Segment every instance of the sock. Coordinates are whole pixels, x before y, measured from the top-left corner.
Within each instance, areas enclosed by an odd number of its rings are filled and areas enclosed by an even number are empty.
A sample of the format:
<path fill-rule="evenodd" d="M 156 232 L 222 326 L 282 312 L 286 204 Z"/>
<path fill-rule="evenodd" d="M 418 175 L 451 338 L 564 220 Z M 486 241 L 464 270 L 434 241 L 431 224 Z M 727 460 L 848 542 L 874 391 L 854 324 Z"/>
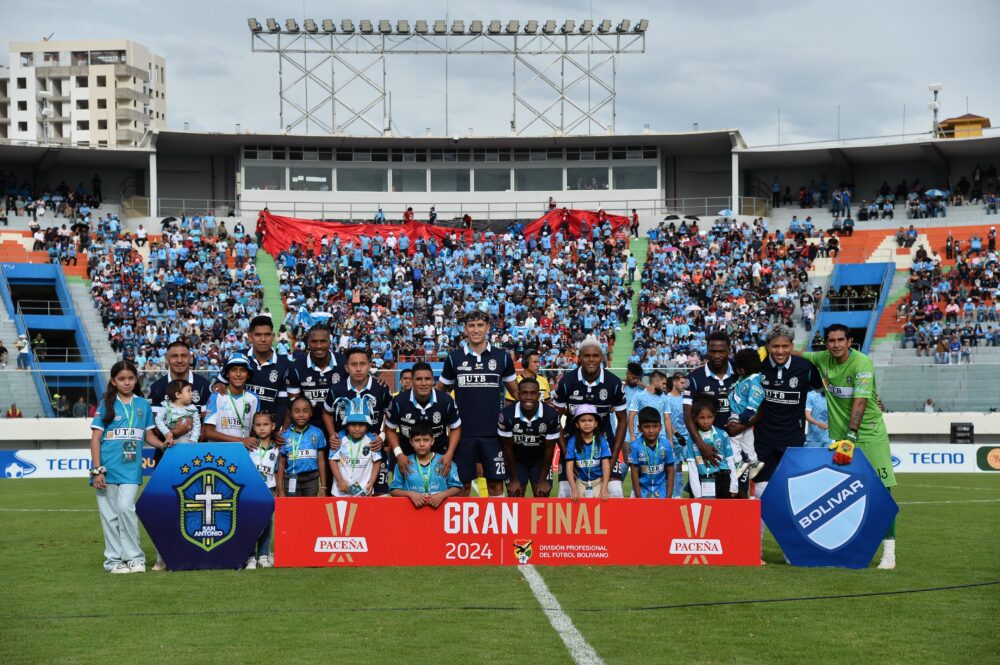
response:
<path fill-rule="evenodd" d="M 760 482 L 754 483 L 753 490 L 753 494 L 754 498 L 759 500 L 767 486 L 768 482 L 766 481 L 764 482 Z M 763 539 L 765 525 L 762 519 L 760 529 L 761 539 Z"/>
<path fill-rule="evenodd" d="M 885 536 L 885 540 L 886 542 L 890 541 L 894 541 L 896 537 L 896 519 L 894 519 L 891 524 Z"/>
<path fill-rule="evenodd" d="M 476 479 L 475 484 L 476 490 L 479 497 L 488 497 L 488 490 L 486 480 L 485 478 L 480 477 Z"/>
<path fill-rule="evenodd" d="M 883 541 L 883 553 L 882 558 L 884 559 L 887 557 L 895 558 L 895 538 L 888 538 Z"/>

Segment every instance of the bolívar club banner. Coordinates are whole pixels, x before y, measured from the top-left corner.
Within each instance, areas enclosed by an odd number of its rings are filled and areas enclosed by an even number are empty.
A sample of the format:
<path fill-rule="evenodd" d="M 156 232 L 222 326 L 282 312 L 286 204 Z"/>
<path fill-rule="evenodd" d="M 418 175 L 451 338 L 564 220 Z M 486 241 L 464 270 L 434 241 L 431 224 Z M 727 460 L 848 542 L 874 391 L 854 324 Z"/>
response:
<path fill-rule="evenodd" d="M 449 499 L 436 510 L 428 507 L 417 510 L 405 498 L 280 498 L 276 500 L 275 525 L 275 563 L 276 567 L 494 565 L 719 565 L 756 566 L 760 564 L 760 502 L 751 500 L 696 500 L 580 499 Z"/>

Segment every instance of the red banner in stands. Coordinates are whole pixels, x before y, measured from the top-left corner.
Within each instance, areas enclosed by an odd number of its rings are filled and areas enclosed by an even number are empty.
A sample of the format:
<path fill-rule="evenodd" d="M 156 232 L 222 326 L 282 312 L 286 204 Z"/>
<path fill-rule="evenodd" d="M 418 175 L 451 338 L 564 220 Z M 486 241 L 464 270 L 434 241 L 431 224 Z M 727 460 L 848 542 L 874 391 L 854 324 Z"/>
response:
<path fill-rule="evenodd" d="M 306 245 L 312 235 L 313 251 L 319 253 L 323 236 L 340 238 L 342 242 L 356 240 L 361 236 L 388 238 L 391 234 L 398 238 L 405 234 L 411 241 L 411 252 L 414 247 L 413 240 L 435 238 L 439 241 L 452 233 L 465 234 L 471 237 L 472 232 L 453 228 L 434 226 L 424 222 L 412 222 L 405 224 L 348 223 L 301 219 L 274 215 L 266 212 L 262 218 L 264 222 L 263 245 L 267 252 L 275 256 L 289 247 L 293 242 L 300 246 Z"/>
<path fill-rule="evenodd" d="M 526 563 L 542 565 L 730 565 L 757 566 L 760 562 L 760 502 L 752 500 L 693 500 L 585 499 L 575 502 L 569 499 L 449 499 L 436 510 L 429 507 L 416 510 L 406 498 L 277 498 L 275 514 L 275 565 L 279 567 L 367 566 L 514 565 Z"/>
<path fill-rule="evenodd" d="M 561 229 L 564 225 L 568 225 L 568 235 L 575 238 L 580 236 L 582 231 L 588 232 L 594 227 L 601 223 L 602 211 L 593 211 L 557 208 L 538 219 L 526 225 L 524 231 L 526 237 L 538 236 L 546 220 L 553 233 Z M 629 223 L 628 217 L 617 215 L 608 215 L 606 213 L 602 216 L 611 224 L 612 232 L 616 232 Z"/>

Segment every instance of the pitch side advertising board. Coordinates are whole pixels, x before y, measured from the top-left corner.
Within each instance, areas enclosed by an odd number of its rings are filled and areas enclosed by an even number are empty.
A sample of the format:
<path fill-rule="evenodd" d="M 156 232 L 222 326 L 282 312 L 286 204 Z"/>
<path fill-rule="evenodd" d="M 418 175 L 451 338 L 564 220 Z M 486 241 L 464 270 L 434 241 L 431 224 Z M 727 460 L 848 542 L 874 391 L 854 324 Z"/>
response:
<path fill-rule="evenodd" d="M 277 498 L 275 516 L 275 563 L 277 567 L 491 565 L 715 565 L 756 566 L 760 564 L 760 501 L 726 500 L 586 499 L 575 502 L 569 499 L 449 499 L 436 510 L 429 507 L 416 510 L 406 498 Z"/>

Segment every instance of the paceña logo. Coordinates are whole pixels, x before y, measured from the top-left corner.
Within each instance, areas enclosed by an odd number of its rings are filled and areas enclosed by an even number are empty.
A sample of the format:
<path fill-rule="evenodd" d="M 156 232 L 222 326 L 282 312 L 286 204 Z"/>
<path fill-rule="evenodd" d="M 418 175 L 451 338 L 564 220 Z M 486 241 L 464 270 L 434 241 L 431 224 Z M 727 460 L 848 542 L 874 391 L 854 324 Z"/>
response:
<path fill-rule="evenodd" d="M 814 544 L 823 549 L 832 552 L 848 544 L 857 535 L 865 521 L 868 505 L 868 491 L 860 476 L 825 467 L 802 475 L 791 477 L 787 480 L 789 503 L 796 527 Z"/>
<path fill-rule="evenodd" d="M 356 515 L 359 505 L 344 500 L 340 500 L 333 503 L 327 503 L 326 508 L 332 532 L 332 537 L 320 537 L 316 539 L 314 551 L 318 553 L 332 553 L 328 562 L 353 562 L 353 553 L 364 553 L 368 551 L 366 538 L 351 536 Z"/>
<path fill-rule="evenodd" d="M 679 506 L 687 538 L 683 539 L 676 538 L 671 541 L 669 552 L 673 554 L 685 554 L 684 564 L 708 564 L 707 556 L 723 554 L 722 542 L 718 539 L 706 539 L 705 536 L 713 508 L 696 502 L 686 505 Z"/>

